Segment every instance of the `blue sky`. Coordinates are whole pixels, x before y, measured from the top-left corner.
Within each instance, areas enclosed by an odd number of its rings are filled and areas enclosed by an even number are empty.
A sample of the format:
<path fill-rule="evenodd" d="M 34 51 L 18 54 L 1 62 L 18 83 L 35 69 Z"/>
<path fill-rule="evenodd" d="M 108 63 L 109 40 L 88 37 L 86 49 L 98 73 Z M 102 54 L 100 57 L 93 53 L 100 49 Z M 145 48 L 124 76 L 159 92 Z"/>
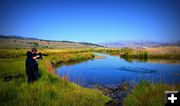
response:
<path fill-rule="evenodd" d="M 83 41 L 87 42 L 98 43 L 106 41 L 129 40 L 145 40 L 165 42 L 173 42 L 180 39 L 180 0 L 0 0 L 0 34 L 5 35 L 17 35 L 27 37 L 32 37 L 44 39 L 57 40 Z"/>

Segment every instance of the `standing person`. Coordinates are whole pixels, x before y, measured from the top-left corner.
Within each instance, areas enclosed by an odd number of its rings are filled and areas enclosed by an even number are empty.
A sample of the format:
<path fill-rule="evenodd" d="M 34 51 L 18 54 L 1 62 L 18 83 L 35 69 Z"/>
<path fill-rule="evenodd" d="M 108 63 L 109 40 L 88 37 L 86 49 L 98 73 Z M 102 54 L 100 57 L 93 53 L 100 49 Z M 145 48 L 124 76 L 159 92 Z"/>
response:
<path fill-rule="evenodd" d="M 26 71 L 27 79 L 28 83 L 32 83 L 34 81 L 38 79 L 38 74 L 39 76 L 38 69 L 38 62 L 37 62 L 39 57 L 36 56 L 37 50 L 38 49 L 34 48 L 30 51 L 27 51 L 26 66 Z"/>
<path fill-rule="evenodd" d="M 26 70 L 27 80 L 28 83 L 32 83 L 34 80 L 34 68 L 33 59 L 33 55 L 31 51 L 27 51 L 26 55 L 27 55 L 25 66 L 26 66 Z"/>
<path fill-rule="evenodd" d="M 39 73 L 38 70 L 38 64 L 39 56 L 36 56 L 37 50 L 38 49 L 34 48 L 32 50 L 33 57 L 34 71 L 34 80 L 38 80 Z"/>

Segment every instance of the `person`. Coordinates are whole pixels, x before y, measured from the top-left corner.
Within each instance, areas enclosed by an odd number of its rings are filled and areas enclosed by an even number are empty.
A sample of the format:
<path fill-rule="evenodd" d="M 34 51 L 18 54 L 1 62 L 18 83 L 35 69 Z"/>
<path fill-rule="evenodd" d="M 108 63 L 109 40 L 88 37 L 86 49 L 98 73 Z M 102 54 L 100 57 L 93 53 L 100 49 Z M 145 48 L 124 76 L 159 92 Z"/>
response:
<path fill-rule="evenodd" d="M 27 51 L 26 55 L 27 55 L 25 66 L 26 66 L 26 71 L 27 81 L 28 83 L 32 83 L 34 80 L 34 72 L 33 68 L 34 70 L 33 66 L 34 68 L 33 59 L 33 55 L 31 51 Z"/>
<path fill-rule="evenodd" d="M 34 48 L 32 50 L 33 57 L 34 71 L 34 80 L 38 80 L 39 73 L 38 70 L 38 64 L 39 56 L 36 56 L 37 50 L 38 49 Z"/>
<path fill-rule="evenodd" d="M 27 79 L 28 83 L 31 83 L 38 79 L 39 74 L 38 71 L 38 58 L 40 57 L 36 56 L 37 50 L 38 49 L 34 48 L 30 51 L 27 51 L 26 56 L 27 54 L 26 63 L 26 71 Z"/>

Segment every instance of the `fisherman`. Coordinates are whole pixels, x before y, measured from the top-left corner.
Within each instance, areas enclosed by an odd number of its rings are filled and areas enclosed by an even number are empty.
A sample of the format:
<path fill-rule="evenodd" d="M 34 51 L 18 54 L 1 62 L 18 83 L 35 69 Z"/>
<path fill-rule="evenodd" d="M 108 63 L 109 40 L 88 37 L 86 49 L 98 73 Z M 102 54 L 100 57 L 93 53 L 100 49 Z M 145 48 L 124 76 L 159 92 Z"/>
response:
<path fill-rule="evenodd" d="M 38 79 L 38 74 L 39 76 L 38 69 L 38 62 L 37 62 L 39 57 L 36 56 L 37 50 L 38 49 L 34 48 L 30 51 L 27 51 L 26 56 L 27 54 L 26 63 L 26 71 L 27 79 L 28 83 L 32 83 L 34 81 Z"/>
<path fill-rule="evenodd" d="M 27 55 L 25 66 L 26 66 L 26 70 L 27 80 L 28 83 L 32 83 L 34 80 L 34 70 L 33 66 L 34 68 L 33 59 L 33 55 L 31 51 L 27 51 L 26 55 Z"/>
<path fill-rule="evenodd" d="M 34 80 L 38 80 L 39 73 L 38 70 L 38 62 L 40 58 L 39 55 L 36 55 L 37 51 L 36 47 L 35 49 L 34 47 L 32 50 L 33 57 L 34 69 Z"/>

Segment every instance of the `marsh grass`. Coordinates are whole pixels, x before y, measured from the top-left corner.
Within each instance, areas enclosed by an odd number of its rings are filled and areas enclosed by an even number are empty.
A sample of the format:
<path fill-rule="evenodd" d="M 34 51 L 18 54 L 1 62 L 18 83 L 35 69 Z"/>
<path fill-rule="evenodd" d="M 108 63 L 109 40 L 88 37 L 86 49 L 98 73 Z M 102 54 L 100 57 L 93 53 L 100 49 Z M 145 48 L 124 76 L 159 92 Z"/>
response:
<path fill-rule="evenodd" d="M 59 61 L 61 62 L 65 62 L 79 60 L 83 60 L 93 58 L 93 54 L 89 53 L 80 52 L 80 54 L 76 52 L 77 53 L 70 53 L 65 51 L 61 52 L 57 50 L 56 52 L 52 50 L 49 51 L 47 50 L 42 51 L 49 54 L 49 56 L 43 58 L 43 60 L 39 61 L 39 68 L 40 76 L 39 80 L 31 84 L 27 84 L 26 80 L 25 71 L 25 58 L 24 53 L 27 52 L 23 50 L 17 51 L 19 50 L 7 50 L 10 56 L 11 55 L 19 55 L 19 57 L 11 58 L 5 58 L 7 55 L 0 59 L 0 70 L 1 68 L 0 75 L 0 106 L 102 106 L 111 99 L 105 96 L 99 91 L 94 89 L 84 88 L 77 85 L 66 80 L 63 80 L 55 75 L 54 73 L 54 69 L 52 65 L 53 61 L 56 60 L 54 64 L 58 63 Z M 23 78 L 13 79 L 10 81 L 6 81 L 8 82 L 3 81 L 4 76 L 9 75 L 13 75 L 19 72 L 21 73 L 25 76 Z"/>
<path fill-rule="evenodd" d="M 140 58 L 144 59 L 148 58 L 149 60 L 149 58 L 154 59 L 152 58 L 167 59 L 180 59 L 180 47 L 174 46 L 169 46 L 167 47 L 162 47 L 146 48 L 102 48 L 94 49 L 92 50 L 98 52 L 102 53 L 106 53 L 112 55 L 119 56 L 123 58 Z"/>
<path fill-rule="evenodd" d="M 91 53 L 68 53 L 70 54 L 64 53 L 60 53 L 62 54 L 56 54 L 52 56 L 49 57 L 50 60 L 52 60 L 52 64 L 65 63 L 70 62 L 74 62 L 87 60 L 92 59 L 96 56 L 95 55 Z"/>
<path fill-rule="evenodd" d="M 148 59 L 146 58 L 151 59 L 155 58 L 158 59 L 156 58 L 163 59 L 180 59 L 180 48 L 178 47 L 160 47 L 156 48 L 152 48 L 140 49 L 141 48 L 131 49 L 123 50 L 120 52 L 120 56 L 124 58 L 135 58 Z"/>
<path fill-rule="evenodd" d="M 161 83 L 157 84 L 150 84 L 149 82 L 145 81 L 141 81 L 140 84 L 137 85 L 132 93 L 126 98 L 125 97 L 124 104 L 126 106 L 164 106 L 165 104 L 165 91 L 171 90 L 170 91 L 174 90 L 178 90 L 180 89 L 180 85 L 179 84 L 175 85 L 169 85 Z"/>

